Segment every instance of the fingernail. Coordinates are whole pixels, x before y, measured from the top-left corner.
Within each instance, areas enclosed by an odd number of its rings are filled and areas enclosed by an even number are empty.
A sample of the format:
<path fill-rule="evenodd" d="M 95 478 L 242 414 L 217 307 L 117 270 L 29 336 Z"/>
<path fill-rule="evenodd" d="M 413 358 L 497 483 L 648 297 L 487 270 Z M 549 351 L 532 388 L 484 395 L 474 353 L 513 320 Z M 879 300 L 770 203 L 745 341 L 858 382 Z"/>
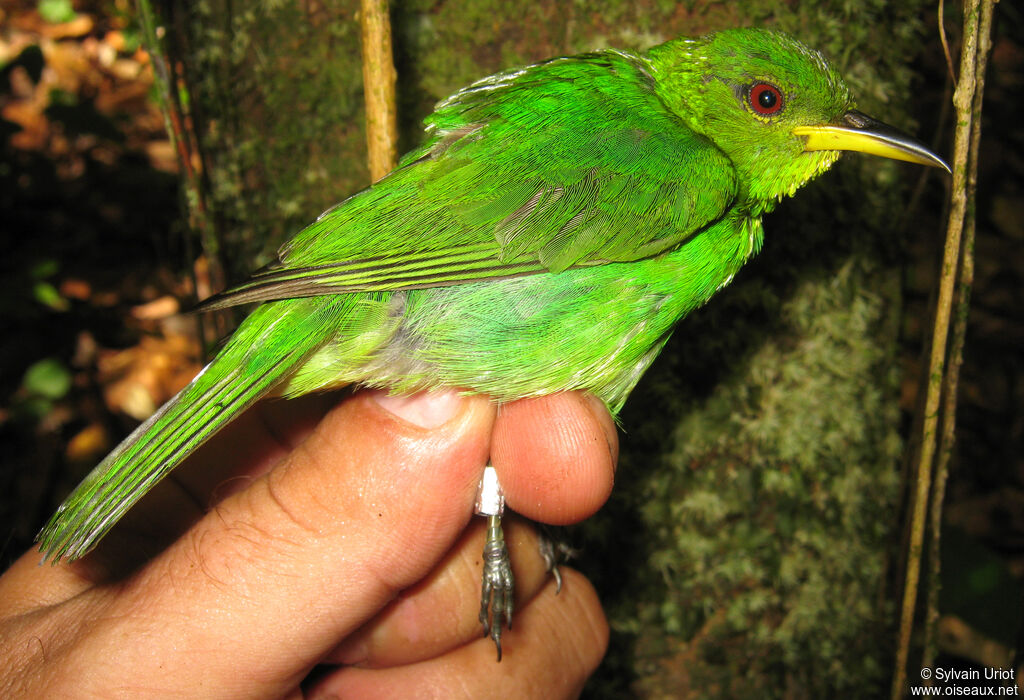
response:
<path fill-rule="evenodd" d="M 458 411 L 461 405 L 461 396 L 455 390 L 441 390 L 443 391 L 419 392 L 411 395 L 401 394 L 392 395 L 382 391 L 373 391 L 373 398 L 384 409 L 400 418 L 421 428 L 436 428 L 449 421 Z"/>

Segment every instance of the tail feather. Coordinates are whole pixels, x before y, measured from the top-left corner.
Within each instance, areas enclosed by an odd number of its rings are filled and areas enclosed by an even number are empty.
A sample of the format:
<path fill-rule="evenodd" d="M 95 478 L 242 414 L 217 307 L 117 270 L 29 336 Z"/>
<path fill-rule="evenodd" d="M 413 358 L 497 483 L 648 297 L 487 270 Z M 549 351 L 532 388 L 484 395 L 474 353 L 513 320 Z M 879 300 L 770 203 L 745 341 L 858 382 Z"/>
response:
<path fill-rule="evenodd" d="M 271 390 L 309 354 L 309 350 L 292 349 L 256 372 L 245 358 L 247 348 L 236 346 L 227 348 L 186 387 L 139 427 L 102 461 L 68 497 L 37 536 L 45 560 L 76 559 L 88 553 L 125 513 L 136 502 L 169 472 L 217 431 Z"/>

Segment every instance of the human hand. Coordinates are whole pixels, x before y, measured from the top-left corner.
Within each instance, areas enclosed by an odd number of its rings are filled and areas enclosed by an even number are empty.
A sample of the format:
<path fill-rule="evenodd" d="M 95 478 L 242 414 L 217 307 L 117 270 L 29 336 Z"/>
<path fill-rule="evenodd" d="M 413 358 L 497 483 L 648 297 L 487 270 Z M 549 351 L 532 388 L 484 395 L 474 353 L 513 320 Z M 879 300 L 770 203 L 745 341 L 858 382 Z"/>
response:
<path fill-rule="evenodd" d="M 505 527 L 518 578 L 515 627 L 505 634 L 506 659 L 496 665 L 493 646 L 477 625 L 482 522 L 466 529 L 481 470 L 490 455 L 504 486 L 509 506 L 528 517 L 557 524 L 573 522 L 594 513 L 610 492 L 617 444 L 614 426 L 603 407 L 590 397 L 571 393 L 495 406 L 483 397 L 459 397 L 452 392 L 399 398 L 364 391 L 329 409 L 337 397 L 323 396 L 263 403 L 236 420 L 169 477 L 83 561 L 39 566 L 39 552 L 26 552 L 0 580 L 0 696 L 89 697 L 176 695 L 209 697 L 440 696 L 574 696 L 602 657 L 609 631 L 592 587 L 577 573 L 565 570 L 566 584 L 557 598 L 536 549 L 533 529 L 512 521 Z"/>

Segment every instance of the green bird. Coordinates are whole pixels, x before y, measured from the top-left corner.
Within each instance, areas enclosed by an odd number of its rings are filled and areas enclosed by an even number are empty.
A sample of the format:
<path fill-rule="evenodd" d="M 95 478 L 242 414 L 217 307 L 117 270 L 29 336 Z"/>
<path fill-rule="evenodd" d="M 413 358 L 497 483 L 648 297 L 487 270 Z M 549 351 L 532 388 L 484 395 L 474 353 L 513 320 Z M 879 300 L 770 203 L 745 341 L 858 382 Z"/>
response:
<path fill-rule="evenodd" d="M 857 111 L 846 84 L 821 55 L 782 33 L 759 29 L 737 29 L 663 43 L 642 54 L 611 50 L 549 60 L 484 78 L 439 103 L 426 121 L 426 139 L 385 178 L 330 209 L 281 248 L 276 263 L 201 305 L 205 310 L 261 301 L 208 366 L 99 464 L 62 504 L 37 537 L 45 558 L 72 560 L 87 554 L 132 505 L 195 449 L 243 411 L 265 396 L 293 397 L 352 384 L 406 393 L 448 387 L 490 395 L 497 403 L 569 390 L 589 391 L 616 414 L 679 320 L 725 286 L 762 244 L 762 217 L 782 199 L 831 166 L 846 149 L 948 169 L 926 146 Z M 513 581 L 500 526 L 501 503 L 491 504 L 480 619 L 500 651 L 501 621 L 511 619 Z"/>

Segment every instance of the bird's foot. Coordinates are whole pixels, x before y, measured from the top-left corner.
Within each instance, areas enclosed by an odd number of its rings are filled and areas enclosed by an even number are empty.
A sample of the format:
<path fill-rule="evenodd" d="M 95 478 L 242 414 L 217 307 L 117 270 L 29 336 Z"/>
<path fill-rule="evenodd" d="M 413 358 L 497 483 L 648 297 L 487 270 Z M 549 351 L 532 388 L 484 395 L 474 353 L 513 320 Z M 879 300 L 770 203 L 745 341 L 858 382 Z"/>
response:
<path fill-rule="evenodd" d="M 488 518 L 488 527 L 483 554 L 483 574 L 480 612 L 479 617 L 485 637 L 490 636 L 496 645 L 498 662 L 502 657 L 501 639 L 503 623 L 511 629 L 511 621 L 514 604 L 514 578 L 501 524 L 501 516 L 491 514 Z"/>
<path fill-rule="evenodd" d="M 563 582 L 558 563 L 567 561 L 579 553 L 563 542 L 556 543 L 544 533 L 539 535 L 538 548 L 547 570 L 556 581 L 556 596 L 561 590 Z"/>
<path fill-rule="evenodd" d="M 483 628 L 484 637 L 490 636 L 497 648 L 497 660 L 501 662 L 502 654 L 501 640 L 503 624 L 511 630 L 511 620 L 514 607 L 514 591 L 515 581 L 501 523 L 501 519 L 504 509 L 504 496 L 494 468 L 488 465 L 480 482 L 475 511 L 488 518 L 488 526 L 483 553 L 483 569 L 479 620 Z M 563 581 L 558 565 L 576 554 L 575 550 L 561 542 L 557 543 L 541 533 L 538 543 L 539 552 L 545 563 L 546 569 L 556 580 L 556 594 L 561 591 Z"/>

